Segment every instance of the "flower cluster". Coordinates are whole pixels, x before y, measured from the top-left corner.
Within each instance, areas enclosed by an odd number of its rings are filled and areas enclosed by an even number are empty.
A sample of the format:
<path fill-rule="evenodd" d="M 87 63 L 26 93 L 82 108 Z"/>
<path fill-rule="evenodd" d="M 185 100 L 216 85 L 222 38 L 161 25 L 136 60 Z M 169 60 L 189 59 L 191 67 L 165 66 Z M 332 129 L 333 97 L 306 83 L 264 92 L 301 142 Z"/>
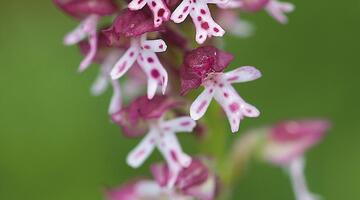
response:
<path fill-rule="evenodd" d="M 212 200 L 222 193 L 221 184 L 226 184 L 222 176 L 224 168 L 217 167 L 218 158 L 204 155 L 192 157 L 183 150 L 177 137 L 177 133 L 188 132 L 199 132 L 204 126 L 199 120 L 204 117 L 213 99 L 219 103 L 230 124 L 230 128 L 233 133 L 238 132 L 241 121 L 246 117 L 254 118 L 260 116 L 260 111 L 241 97 L 232 84 L 252 81 L 261 77 L 261 72 L 253 66 L 245 66 L 230 70 L 226 69 L 230 65 L 234 55 L 216 48 L 211 37 L 222 37 L 227 32 L 239 35 L 249 32 L 250 25 L 246 22 L 239 21 L 238 12 L 255 12 L 264 10 L 281 23 L 287 23 L 286 14 L 294 9 L 293 4 L 270 0 L 134 0 L 129 1 L 101 0 L 53 0 L 62 11 L 81 22 L 77 28 L 65 36 L 63 44 L 70 45 L 77 44 L 84 58 L 79 67 L 81 73 L 92 64 L 100 65 L 99 74 L 91 89 L 92 95 L 101 95 L 110 84 L 113 90 L 113 94 L 108 111 L 112 121 L 120 127 L 124 136 L 131 138 L 142 138 L 139 144 L 127 155 L 126 162 L 130 167 L 139 168 L 151 155 L 156 148 L 166 162 L 150 166 L 154 179 L 135 179 L 119 188 L 110 190 L 106 193 L 108 200 L 162 199 L 189 199 Z M 304 151 L 319 141 L 327 127 L 326 122 L 310 121 L 297 123 L 285 123 L 275 127 L 268 136 L 267 143 L 263 145 L 263 154 L 267 161 L 289 169 L 296 189 L 303 187 L 301 191 L 297 191 L 297 198 L 301 200 L 311 199 L 304 185 L 295 185 L 303 182 L 299 174 L 302 170 Z M 195 44 L 186 31 L 193 29 L 186 19 L 189 15 L 195 28 Z M 184 97 L 191 91 L 197 91 L 201 85 L 204 89 L 194 100 Z M 114 16 L 113 20 L 110 24 L 105 16 Z M 209 8 L 209 4 L 215 4 L 214 10 Z"/>

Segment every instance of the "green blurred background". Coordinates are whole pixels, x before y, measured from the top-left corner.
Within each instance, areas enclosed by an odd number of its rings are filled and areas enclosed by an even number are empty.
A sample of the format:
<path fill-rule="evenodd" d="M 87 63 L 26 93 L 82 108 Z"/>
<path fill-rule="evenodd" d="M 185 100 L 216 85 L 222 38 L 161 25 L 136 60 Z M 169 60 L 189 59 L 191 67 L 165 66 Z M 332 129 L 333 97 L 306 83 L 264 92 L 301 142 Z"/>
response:
<path fill-rule="evenodd" d="M 77 25 L 74 21 L 60 12 L 47 0 L 35 1 L 1 1 L 0 6 L 0 182 L 0 200 L 100 200 L 105 187 L 117 185 L 140 173 L 144 175 L 148 173 L 149 161 L 139 170 L 134 170 L 125 165 L 125 156 L 138 141 L 123 138 L 116 126 L 110 123 L 106 112 L 111 92 L 102 97 L 96 98 L 90 96 L 89 89 L 97 71 L 95 66 L 81 76 L 76 71 L 81 58 L 76 47 L 64 47 L 61 42 L 64 34 Z M 250 128 L 289 118 L 301 118 L 309 116 L 327 117 L 333 121 L 333 129 L 323 142 L 308 154 L 307 175 L 311 190 L 322 195 L 328 200 L 351 200 L 360 199 L 360 122 L 359 118 L 360 26 L 360 0 L 348 0 L 344 1 L 298 1 L 296 12 L 290 15 L 290 24 L 286 26 L 279 25 L 263 12 L 253 15 L 243 15 L 257 26 L 256 35 L 246 40 L 226 35 L 227 49 L 237 56 L 231 67 L 252 64 L 263 71 L 263 78 L 253 83 L 238 85 L 244 98 L 262 110 L 262 116 L 254 120 L 245 120 L 242 125 L 241 133 Z M 285 200 L 294 199 L 288 178 L 282 170 L 260 163 L 252 163 L 242 180 L 237 185 L 235 199 L 262 200 L 268 199 Z M 196 144 L 193 137 L 181 137 L 186 152 L 194 152 Z M 231 134 L 227 129 L 217 134 L 225 134 L 229 142 L 239 136 Z M 160 160 L 159 156 L 152 156 L 152 160 Z"/>

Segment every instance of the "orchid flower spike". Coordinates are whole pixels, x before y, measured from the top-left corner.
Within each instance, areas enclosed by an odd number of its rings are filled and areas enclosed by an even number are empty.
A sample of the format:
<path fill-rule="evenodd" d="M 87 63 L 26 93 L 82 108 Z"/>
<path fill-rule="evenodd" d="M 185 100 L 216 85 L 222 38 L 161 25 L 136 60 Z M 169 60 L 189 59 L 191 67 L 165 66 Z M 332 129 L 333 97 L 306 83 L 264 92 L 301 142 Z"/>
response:
<path fill-rule="evenodd" d="M 272 128 L 268 133 L 266 143 L 263 149 L 264 158 L 269 162 L 275 165 L 285 168 L 289 174 L 293 185 L 295 195 L 297 200 L 315 200 L 319 199 L 317 195 L 312 194 L 308 189 L 305 178 L 304 171 L 305 162 L 304 155 L 307 150 L 321 141 L 330 126 L 329 122 L 325 120 L 304 120 L 302 121 L 288 121 L 280 123 Z"/>
<path fill-rule="evenodd" d="M 182 2 L 171 15 L 171 19 L 176 23 L 180 23 L 184 21 L 189 14 L 195 26 L 196 30 L 196 41 L 200 44 L 204 43 L 207 37 L 215 36 L 219 37 L 223 36 L 225 32 L 213 19 L 207 4 L 211 3 L 212 4 L 223 4 L 228 0 L 183 0 Z"/>
<path fill-rule="evenodd" d="M 74 45 L 87 38 L 89 42 L 90 46 L 90 50 L 83 60 L 80 64 L 79 71 L 83 72 L 91 63 L 96 54 L 98 40 L 97 33 L 97 26 L 98 22 L 102 16 L 110 15 L 116 12 L 118 8 L 116 4 L 111 0 L 70 0 L 66 1 L 62 0 L 54 0 L 55 4 L 66 13 L 76 18 L 81 20 L 79 26 L 65 36 L 64 41 L 64 45 Z"/>
<path fill-rule="evenodd" d="M 152 11 L 154 20 L 154 25 L 155 27 L 159 27 L 164 21 L 168 21 L 170 17 L 171 13 L 166 4 L 163 0 L 133 0 L 128 4 L 128 8 L 131 10 L 139 10 L 141 9 L 147 4 L 150 10 Z"/>
<path fill-rule="evenodd" d="M 190 108 L 190 115 L 192 119 L 197 120 L 201 118 L 205 113 L 213 97 L 219 103 L 225 112 L 230 122 L 232 132 L 237 132 L 239 129 L 240 122 L 245 116 L 250 117 L 258 117 L 260 113 L 255 107 L 245 102 L 236 91 L 231 84 L 251 81 L 261 77 L 261 73 L 256 68 L 248 66 L 238 68 L 232 71 L 225 73 L 223 71 L 233 59 L 232 55 L 210 46 L 205 47 L 201 47 L 190 52 L 185 55 L 184 63 L 182 67 L 181 78 L 182 95 L 186 93 L 190 90 L 203 86 L 205 89 L 196 99 L 192 104 Z"/>
<path fill-rule="evenodd" d="M 113 121 L 123 127 L 123 133 L 131 137 L 138 136 L 144 133 L 141 131 L 133 131 L 138 129 L 135 127 L 142 122 L 146 124 L 148 128 L 148 132 L 139 145 L 128 154 L 127 159 L 127 164 L 134 168 L 141 166 L 150 155 L 156 147 L 164 157 L 170 169 L 168 186 L 171 187 L 174 185 L 179 173 L 183 167 L 188 167 L 191 163 L 191 157 L 184 153 L 175 134 L 181 132 L 191 132 L 196 124 L 190 117 L 180 117 L 169 120 L 164 120 L 164 116 L 165 112 L 179 105 L 179 102 L 171 99 L 165 96 L 160 96 L 156 95 L 151 101 L 144 96 L 140 97 L 134 101 L 126 108 L 116 114 L 112 115 Z"/>

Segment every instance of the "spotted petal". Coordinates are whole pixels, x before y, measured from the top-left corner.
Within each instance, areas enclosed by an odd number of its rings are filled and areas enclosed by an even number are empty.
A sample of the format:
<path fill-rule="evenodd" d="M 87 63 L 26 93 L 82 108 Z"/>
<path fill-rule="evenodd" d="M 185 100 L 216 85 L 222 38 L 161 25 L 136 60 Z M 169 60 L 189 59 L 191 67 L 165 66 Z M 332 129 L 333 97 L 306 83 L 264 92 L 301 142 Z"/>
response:
<path fill-rule="evenodd" d="M 191 7 L 190 9 L 191 4 L 189 0 L 183 0 L 182 2 L 173 12 L 171 16 L 171 20 L 172 20 L 176 23 L 180 23 L 184 21 L 189 14 L 191 9 Z"/>
<path fill-rule="evenodd" d="M 163 122 L 162 125 L 162 129 L 166 131 L 177 132 L 191 132 L 194 128 L 196 126 L 196 122 L 189 117 L 188 117 L 184 116 L 186 117 L 181 117 L 167 121 Z"/>
<path fill-rule="evenodd" d="M 226 73 L 224 75 L 225 78 L 228 83 L 237 83 L 246 82 L 250 81 L 255 80 L 261 77 L 261 75 L 260 71 L 253 67 L 249 66 L 244 66 L 246 67 L 241 67 Z"/>
<path fill-rule="evenodd" d="M 154 149 L 155 148 L 154 144 L 155 138 L 155 134 L 158 134 L 153 128 L 142 140 L 140 144 L 133 150 L 128 154 L 127 159 L 127 164 L 132 167 L 135 168 L 137 168 L 143 164 L 146 159 L 147 159 Z"/>
<path fill-rule="evenodd" d="M 194 5 L 194 10 L 190 12 L 190 15 L 196 28 L 196 41 L 200 44 L 201 44 L 205 41 L 208 36 L 223 36 L 225 32 L 213 19 L 210 14 L 210 10 L 209 10 L 207 5 L 203 3 L 197 3 L 195 4 Z"/>
<path fill-rule="evenodd" d="M 286 15 L 284 14 L 292 12 L 295 8 L 295 7 L 292 3 L 284 2 L 280 2 L 276 0 L 271 0 L 267 5 L 265 9 L 270 15 L 278 21 L 283 24 L 286 24 L 288 21 L 288 19 Z"/>
<path fill-rule="evenodd" d="M 160 86 L 162 87 L 162 93 L 165 94 L 166 89 L 168 81 L 168 75 L 166 71 L 160 62 L 155 53 L 148 50 L 142 50 L 141 54 L 137 60 L 140 66 L 147 76 L 148 80 L 148 90 L 147 94 L 149 99 L 153 98 L 157 90 L 157 87 Z"/>
<path fill-rule="evenodd" d="M 111 75 L 112 79 L 117 79 L 123 76 L 131 67 L 134 63 L 139 54 L 139 49 L 135 46 L 131 46 L 119 60 L 115 65 L 111 72 Z"/>
<path fill-rule="evenodd" d="M 170 132 L 166 132 L 162 137 L 162 142 L 159 147 L 160 152 L 162 153 L 168 165 L 170 170 L 169 173 L 169 180 L 167 184 L 168 187 L 173 187 L 177 179 L 180 172 L 183 167 L 188 167 L 191 163 L 191 157 L 186 154 L 182 151 L 181 147 L 174 133 Z"/>
<path fill-rule="evenodd" d="M 207 87 L 196 99 L 192 104 L 190 108 L 190 115 L 192 119 L 197 120 L 201 118 L 205 113 L 207 110 L 208 106 L 209 106 L 214 94 L 214 89 L 209 87 Z"/>
<path fill-rule="evenodd" d="M 243 118 L 245 116 L 251 117 L 255 117 L 259 116 L 260 112 L 254 107 L 246 103 L 238 94 L 233 87 L 229 84 L 223 84 L 223 86 L 216 89 L 215 95 L 214 97 L 219 103 L 225 112 L 227 116 L 233 133 L 238 131 L 239 129 L 240 122 Z"/>

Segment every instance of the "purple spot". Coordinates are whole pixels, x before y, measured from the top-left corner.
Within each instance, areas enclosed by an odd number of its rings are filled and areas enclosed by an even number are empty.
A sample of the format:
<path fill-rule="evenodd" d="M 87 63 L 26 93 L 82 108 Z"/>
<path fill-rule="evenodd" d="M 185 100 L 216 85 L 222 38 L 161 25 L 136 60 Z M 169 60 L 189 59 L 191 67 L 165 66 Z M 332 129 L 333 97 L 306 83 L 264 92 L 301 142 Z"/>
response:
<path fill-rule="evenodd" d="M 216 32 L 219 32 L 219 29 L 215 27 L 213 30 Z"/>
<path fill-rule="evenodd" d="M 172 160 L 175 162 L 178 162 L 178 158 L 177 154 L 175 150 L 171 150 L 170 152 Z"/>
<path fill-rule="evenodd" d="M 147 60 L 149 63 L 153 63 L 154 61 L 154 59 L 150 57 L 148 57 Z"/>
<path fill-rule="evenodd" d="M 161 17 L 164 15 L 165 11 L 162 7 L 158 12 L 158 16 Z"/>
<path fill-rule="evenodd" d="M 202 112 L 200 111 L 204 109 L 203 108 L 206 106 L 207 102 L 205 99 L 200 105 L 197 110 L 196 112 L 198 113 Z"/>
<path fill-rule="evenodd" d="M 152 1 L 152 6 L 155 7 L 156 6 L 156 2 L 154 1 Z"/>
<path fill-rule="evenodd" d="M 201 14 L 205 15 L 206 13 L 207 12 L 203 9 L 200 10 Z"/>
<path fill-rule="evenodd" d="M 202 28 L 206 30 L 209 29 L 209 24 L 207 22 L 203 22 L 201 25 Z"/>
<path fill-rule="evenodd" d="M 224 92 L 224 94 L 223 94 L 226 99 L 229 95 L 228 94 L 228 93 Z"/>
<path fill-rule="evenodd" d="M 118 71 L 118 73 L 120 73 L 125 69 L 127 62 L 125 61 L 121 66 Z"/>
<path fill-rule="evenodd" d="M 229 105 L 230 111 L 234 113 L 235 112 L 239 110 L 239 104 L 235 102 Z"/>
<path fill-rule="evenodd" d="M 227 79 L 229 81 L 234 81 L 238 79 L 238 76 L 234 76 Z"/>
<path fill-rule="evenodd" d="M 151 76 L 155 79 L 157 79 L 160 75 L 159 71 L 156 69 L 152 69 L 151 72 Z"/>
<path fill-rule="evenodd" d="M 185 13 L 189 8 L 189 6 L 187 6 L 183 9 L 183 13 Z"/>
<path fill-rule="evenodd" d="M 188 121 L 184 121 L 186 122 L 183 122 L 179 125 L 184 126 L 189 126 L 191 123 Z"/>

